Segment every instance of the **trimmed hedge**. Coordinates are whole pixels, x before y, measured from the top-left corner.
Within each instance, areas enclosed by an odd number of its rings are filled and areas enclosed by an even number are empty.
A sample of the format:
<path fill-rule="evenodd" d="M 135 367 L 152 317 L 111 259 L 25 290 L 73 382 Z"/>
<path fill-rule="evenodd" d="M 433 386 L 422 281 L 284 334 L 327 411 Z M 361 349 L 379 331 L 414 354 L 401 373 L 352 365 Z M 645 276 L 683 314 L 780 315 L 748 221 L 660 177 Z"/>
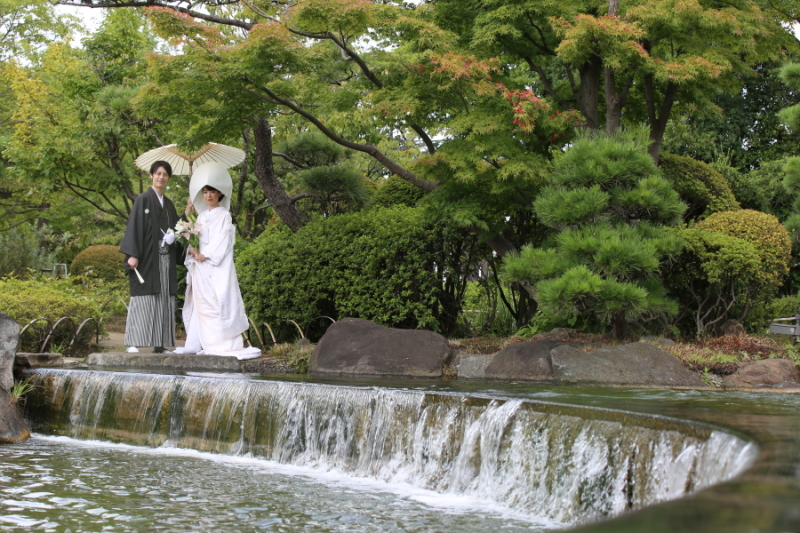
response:
<path fill-rule="evenodd" d="M 783 282 L 784 277 L 788 272 L 788 265 L 791 255 L 792 244 L 788 231 L 775 216 L 754 210 L 738 210 L 715 213 L 696 225 L 695 228 L 727 235 L 738 238 L 750 243 L 758 250 L 761 261 L 761 273 L 764 278 L 764 285 L 767 290 L 779 287 Z"/>
<path fill-rule="evenodd" d="M 347 317 L 364 318 L 390 327 L 440 329 L 442 282 L 436 266 L 443 270 L 441 238 L 442 231 L 425 224 L 418 209 L 397 207 L 390 209 L 375 209 L 333 217 L 307 225 L 295 233 L 282 229 L 263 234 L 238 255 L 237 264 L 240 284 L 248 313 L 259 324 L 266 322 L 275 330 L 280 327 L 284 333 L 282 341 L 296 334 L 288 320 L 296 321 L 310 338 L 319 338 L 330 323 L 323 315 L 336 319 Z"/>
<path fill-rule="evenodd" d="M 86 296 L 80 295 L 68 287 L 67 283 L 56 280 L 46 282 L 42 281 L 5 278 L 0 281 L 0 310 L 10 316 L 22 327 L 35 318 L 44 317 L 53 324 L 64 315 L 73 319 L 72 325 L 61 324 L 47 346 L 61 345 L 65 348 L 70 341 L 75 328 L 85 319 L 91 317 L 97 319 L 101 317 L 100 306 Z M 37 352 L 50 327 L 41 320 L 29 328 L 21 339 L 20 351 Z M 87 346 L 95 327 L 85 327 L 81 335 L 73 348 L 79 350 Z"/>
<path fill-rule="evenodd" d="M 124 257 L 119 251 L 119 247 L 110 245 L 93 245 L 80 252 L 73 260 L 70 266 L 70 274 L 74 276 L 82 276 L 101 279 L 108 282 L 118 282 L 125 279 L 123 264 Z"/>
<path fill-rule="evenodd" d="M 414 207 L 428 193 L 422 189 L 409 183 L 393 174 L 392 176 L 382 182 L 373 195 L 371 202 L 372 206 L 377 207 L 385 207 L 401 206 Z"/>
<path fill-rule="evenodd" d="M 691 158 L 667 153 L 662 153 L 659 159 L 659 166 L 665 178 L 671 181 L 673 187 L 688 206 L 684 216 L 684 220 L 696 220 L 704 218 L 713 213 L 741 209 L 725 177 L 709 165 Z"/>

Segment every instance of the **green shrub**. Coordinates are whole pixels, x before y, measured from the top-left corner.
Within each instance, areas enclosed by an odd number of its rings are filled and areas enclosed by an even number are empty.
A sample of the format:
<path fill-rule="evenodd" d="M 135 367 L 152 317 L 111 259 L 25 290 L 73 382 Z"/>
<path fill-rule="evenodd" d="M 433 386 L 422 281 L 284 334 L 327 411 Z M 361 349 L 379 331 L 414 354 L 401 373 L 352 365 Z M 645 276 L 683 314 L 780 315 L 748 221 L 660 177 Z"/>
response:
<path fill-rule="evenodd" d="M 757 333 L 765 332 L 773 320 L 779 318 L 788 318 L 796 315 L 800 306 L 800 296 L 792 295 L 765 301 L 754 307 L 748 316 L 745 325 L 747 329 Z"/>
<path fill-rule="evenodd" d="M 12 273 L 22 277 L 29 271 L 39 272 L 42 268 L 53 268 L 54 257 L 39 245 L 43 239 L 42 232 L 38 231 L 31 225 L 21 225 L 6 231 L 0 232 L 0 272 L 0 276 L 6 276 Z"/>
<path fill-rule="evenodd" d="M 84 319 L 91 317 L 97 319 L 101 318 L 101 306 L 87 294 L 82 294 L 82 288 L 70 287 L 67 282 L 60 280 L 23 280 L 11 278 L 3 278 L 0 282 L 0 310 L 15 320 L 21 327 L 25 327 L 31 320 L 43 317 L 53 324 L 62 317 L 69 317 L 73 320 L 62 323 L 48 342 L 48 346 L 60 345 L 66 347 L 71 340 L 75 329 Z M 50 327 L 43 320 L 29 327 L 20 341 L 20 351 L 38 351 Z M 76 350 L 86 349 L 95 327 L 84 327 L 81 336 L 73 347 Z"/>
<path fill-rule="evenodd" d="M 409 183 L 393 174 L 391 177 L 382 182 L 373 196 L 371 202 L 374 207 L 386 207 L 401 206 L 414 207 L 427 193 L 422 189 Z"/>
<path fill-rule="evenodd" d="M 742 318 L 742 314 L 749 309 L 763 292 L 763 275 L 759 250 L 752 244 L 740 238 L 696 228 L 675 230 L 677 235 L 683 239 L 684 245 L 682 252 L 665 272 L 665 281 L 670 295 L 679 301 L 681 312 L 675 321 L 680 331 L 687 335 L 693 334 L 699 337 L 712 332 L 728 318 Z"/>
<path fill-rule="evenodd" d="M 669 293 L 680 302 L 681 313 L 676 322 L 680 330 L 687 335 L 691 332 L 699 336 L 714 332 L 727 318 L 734 318 L 744 322 L 748 328 L 762 329 L 767 311 L 765 307 L 774 296 L 788 269 L 787 265 L 791 248 L 788 233 L 774 216 L 755 211 L 738 210 L 716 213 L 688 229 L 674 230 L 684 241 L 684 250 L 663 272 Z M 751 319 L 751 309 L 756 314 Z"/>
<path fill-rule="evenodd" d="M 311 339 L 318 339 L 330 322 L 320 316 L 335 318 L 358 317 L 391 327 L 435 329 L 447 333 L 457 318 L 464 290 L 459 285 L 465 277 L 456 267 L 449 267 L 457 253 L 448 252 L 448 230 L 424 224 L 420 210 L 399 207 L 391 209 L 376 209 L 333 217 L 307 225 L 294 234 L 283 228 L 264 234 L 238 254 L 237 265 L 241 289 L 249 315 L 259 324 L 266 322 L 275 330 L 280 327 L 286 334 L 275 333 L 285 341 L 295 334 L 289 320 L 297 322 Z M 456 311 L 451 310 L 451 300 L 455 300 Z"/>
<path fill-rule="evenodd" d="M 711 167 L 721 174 L 728 183 L 737 201 L 740 205 L 742 209 L 751 209 L 766 212 L 770 211 L 770 201 L 767 195 L 768 186 L 765 188 L 762 183 L 756 180 L 753 175 L 743 173 L 729 165 L 727 160 L 721 159 L 711 163 Z"/>
<path fill-rule="evenodd" d="M 119 247 L 110 245 L 93 245 L 80 252 L 73 260 L 70 267 L 70 271 L 71 275 L 99 279 L 112 283 L 119 283 L 126 279 L 123 267 L 123 261 L 124 257 L 119 251 Z"/>
<path fill-rule="evenodd" d="M 696 220 L 704 218 L 713 213 L 741 209 L 725 177 L 709 165 L 691 158 L 667 153 L 662 153 L 659 160 L 659 166 L 665 178 L 669 180 L 682 199 L 689 206 L 684 215 L 684 220 Z"/>
<path fill-rule="evenodd" d="M 750 242 L 758 251 L 761 262 L 761 270 L 764 281 L 764 289 L 769 290 L 779 287 L 783 282 L 784 277 L 788 271 L 788 263 L 791 256 L 791 240 L 788 232 L 775 216 L 762 212 L 750 210 L 738 210 L 715 213 L 696 225 L 696 228 L 732 236 Z"/>

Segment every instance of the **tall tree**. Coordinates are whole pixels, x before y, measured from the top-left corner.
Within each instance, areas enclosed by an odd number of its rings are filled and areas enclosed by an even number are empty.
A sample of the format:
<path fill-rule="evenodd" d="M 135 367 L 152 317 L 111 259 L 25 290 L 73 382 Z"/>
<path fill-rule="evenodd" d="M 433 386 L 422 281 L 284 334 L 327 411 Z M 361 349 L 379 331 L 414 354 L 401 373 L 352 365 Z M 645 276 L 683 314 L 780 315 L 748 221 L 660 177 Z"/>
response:
<path fill-rule="evenodd" d="M 441 26 L 458 32 L 464 45 L 484 56 L 500 56 L 505 62 L 525 64 L 531 73 L 531 84 L 565 109 L 581 110 L 588 130 L 614 133 L 627 118 L 628 124 L 645 120 L 650 128 L 650 153 L 657 162 L 670 113 L 677 102 L 705 107 L 717 91 L 737 88 L 735 75 L 763 61 L 779 59 L 783 48 L 798 44 L 787 28 L 797 17 L 797 1 L 784 2 L 779 5 L 769 1 L 739 0 L 724 3 L 713 0 L 678 2 L 671 0 L 584 0 L 565 2 L 543 2 L 536 0 L 430 0 L 436 8 L 434 15 Z"/>
<path fill-rule="evenodd" d="M 656 274 L 662 260 L 680 252 L 680 240 L 663 227 L 679 223 L 685 207 L 669 182 L 661 176 L 647 153 L 647 135 L 635 131 L 619 132 L 613 136 L 599 134 L 582 136 L 555 162 L 553 186 L 544 190 L 536 199 L 536 212 L 544 222 L 559 232 L 549 245 L 537 248 L 528 246 L 506 262 L 506 273 L 511 279 L 526 284 L 547 316 L 568 320 L 582 318 L 612 325 L 617 338 L 625 338 L 627 323 L 673 312 L 676 305 L 665 298 L 665 291 Z"/>
<path fill-rule="evenodd" d="M 132 165 L 134 157 L 154 144 L 153 132 L 158 122 L 140 120 L 134 114 L 130 103 L 144 79 L 144 55 L 155 45 L 144 29 L 142 16 L 134 11 L 111 12 L 97 33 L 85 40 L 83 49 L 76 49 L 63 42 L 50 44 L 38 65 L 7 64 L 6 74 L 17 104 L 13 114 L 13 135 L 4 152 L 11 164 L 9 171 L 23 182 L 36 182 L 38 191 L 67 191 L 99 212 L 97 223 L 114 226 L 125 220 L 134 199 L 144 188 L 143 174 Z"/>
<path fill-rule="evenodd" d="M 525 87 L 527 80 L 495 61 L 481 59 L 458 50 L 455 37 L 424 18 L 425 9 L 392 2 L 380 3 L 350 0 L 304 0 L 288 7 L 278 3 L 246 3 L 246 10 L 236 6 L 215 7 L 207 12 L 195 11 L 183 2 L 142 2 L 157 32 L 180 49 L 178 54 L 151 57 L 150 72 L 154 83 L 145 87 L 137 99 L 137 109 L 146 117 L 183 115 L 187 134 L 196 138 L 209 131 L 240 128 L 243 122 L 265 116 L 277 128 L 301 120 L 341 146 L 375 160 L 395 175 L 427 191 L 438 191 L 433 202 L 466 227 L 480 231 L 501 255 L 524 242 L 507 223 L 514 214 L 525 211 L 531 216 L 530 201 L 546 175 L 551 147 L 565 143 L 575 115 L 557 112 Z M 138 2 L 94 2 L 99 7 L 130 6 Z M 357 46 L 367 38 L 376 44 L 369 47 Z"/>

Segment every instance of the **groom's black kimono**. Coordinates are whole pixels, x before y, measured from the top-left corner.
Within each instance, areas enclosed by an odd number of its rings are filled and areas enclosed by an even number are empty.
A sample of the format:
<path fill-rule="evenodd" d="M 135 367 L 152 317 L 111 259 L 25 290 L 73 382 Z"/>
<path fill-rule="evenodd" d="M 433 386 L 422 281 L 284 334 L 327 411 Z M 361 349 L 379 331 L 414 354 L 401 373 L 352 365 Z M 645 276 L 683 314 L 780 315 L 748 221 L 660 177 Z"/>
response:
<path fill-rule="evenodd" d="M 170 228 L 174 228 L 179 219 L 173 204 L 165 195 L 163 198 L 164 204 L 163 208 L 153 187 L 137 197 L 131 211 L 125 235 L 120 246 L 120 252 L 125 254 L 125 266 L 129 279 L 131 296 L 141 296 L 151 294 L 158 294 L 161 290 L 159 275 L 159 258 L 158 245 L 164 234 Z M 177 292 L 177 283 L 176 264 L 182 250 L 177 242 L 170 246 L 169 293 L 174 296 Z M 136 257 L 140 261 L 137 268 L 145 283 L 140 283 L 134 271 L 128 267 L 127 261 L 129 257 Z"/>

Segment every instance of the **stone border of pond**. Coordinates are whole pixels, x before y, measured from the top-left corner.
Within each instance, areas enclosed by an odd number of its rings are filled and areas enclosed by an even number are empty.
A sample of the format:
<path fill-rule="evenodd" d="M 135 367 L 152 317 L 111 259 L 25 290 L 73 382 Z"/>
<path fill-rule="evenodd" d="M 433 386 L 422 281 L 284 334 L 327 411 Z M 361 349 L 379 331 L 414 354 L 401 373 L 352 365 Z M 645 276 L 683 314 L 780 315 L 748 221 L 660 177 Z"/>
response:
<path fill-rule="evenodd" d="M 390 328 L 362 319 L 346 318 L 332 325 L 312 351 L 309 364 L 309 374 L 318 376 L 357 377 L 392 377 L 501 382 L 509 381 L 562 385 L 587 385 L 648 388 L 652 387 L 697 389 L 713 387 L 733 390 L 800 393 L 800 371 L 789 359 L 767 359 L 738 363 L 733 374 L 710 381 L 708 372 L 691 371 L 671 350 L 675 343 L 666 339 L 648 338 L 625 344 L 605 344 L 567 330 L 559 330 L 535 336 L 530 340 L 516 339 L 490 353 L 468 353 L 471 346 L 449 341 L 435 332 Z M 65 358 L 58 354 L 37 354 L 17 353 L 14 363 L 15 369 L 50 367 L 81 367 L 85 368 L 154 371 L 192 371 L 278 374 L 295 372 L 287 361 L 266 354 L 258 359 L 239 361 L 233 357 L 185 354 L 130 353 L 111 351 L 89 354 L 85 359 Z"/>

